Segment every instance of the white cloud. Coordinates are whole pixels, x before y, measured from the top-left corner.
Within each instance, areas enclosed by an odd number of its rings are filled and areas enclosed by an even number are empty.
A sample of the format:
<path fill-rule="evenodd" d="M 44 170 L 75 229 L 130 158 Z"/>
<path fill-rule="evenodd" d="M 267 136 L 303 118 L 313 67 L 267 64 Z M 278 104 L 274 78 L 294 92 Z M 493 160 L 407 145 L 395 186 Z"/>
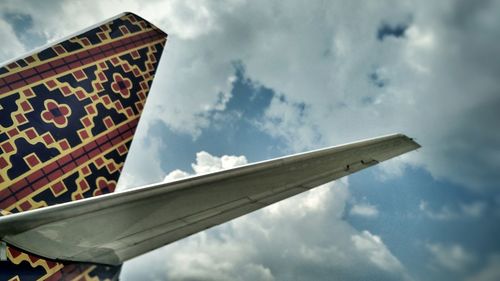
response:
<path fill-rule="evenodd" d="M 455 244 L 447 245 L 436 243 L 434 244 L 430 243 L 426 245 L 427 250 L 433 255 L 433 261 L 439 265 L 451 271 L 465 271 L 467 267 L 471 265 L 471 263 L 475 261 L 475 256 L 465 250 L 461 245 Z"/>
<path fill-rule="evenodd" d="M 225 155 L 221 157 L 215 157 L 205 151 L 201 151 L 196 154 L 196 163 L 192 164 L 192 168 L 196 174 L 203 174 L 231 168 L 247 164 L 247 160 L 245 156 L 231 156 Z"/>
<path fill-rule="evenodd" d="M 460 207 L 465 216 L 477 218 L 481 217 L 485 210 L 487 206 L 485 202 L 481 202 L 477 201 L 469 204 L 460 204 Z"/>
<path fill-rule="evenodd" d="M 353 235 L 351 238 L 356 248 L 361 251 L 366 253 L 369 259 L 375 264 L 381 268 L 387 271 L 399 271 L 403 268 L 398 259 L 394 257 L 386 247 L 379 236 L 371 234 L 370 232 L 365 230 L 360 234 Z"/>
<path fill-rule="evenodd" d="M 171 172 L 165 176 L 164 181 L 166 182 L 178 180 L 192 175 L 200 175 L 215 172 L 222 170 L 228 169 L 247 164 L 247 158 L 243 155 L 240 156 L 224 155 L 220 157 L 214 156 L 209 153 L 204 151 L 199 151 L 201 152 L 196 153 L 196 163 L 191 164 L 194 174 L 177 169 Z"/>
<path fill-rule="evenodd" d="M 351 215 L 363 217 L 371 217 L 369 218 L 377 217 L 379 214 L 377 207 L 368 203 L 358 203 L 360 204 L 356 204 L 351 208 L 350 213 Z"/>
<path fill-rule="evenodd" d="M 445 206 L 441 207 L 442 208 L 438 211 L 434 211 L 430 209 L 429 210 L 428 202 L 424 201 L 421 201 L 419 205 L 419 209 L 428 217 L 432 219 L 439 220 L 445 220 L 456 219 L 458 216 L 458 214 L 451 210 L 449 207 Z"/>
<path fill-rule="evenodd" d="M 206 233 L 201 233 L 197 239 L 190 239 L 171 256 L 166 261 L 166 272 L 169 280 L 275 280 L 270 270 L 263 265 L 253 263 L 250 257 L 255 254 L 255 250 L 248 244 L 243 241 L 232 241 L 232 243 L 222 240 L 213 239 Z"/>
<path fill-rule="evenodd" d="M 401 155 L 396 158 L 377 164 L 378 170 L 376 174 L 376 178 L 380 181 L 386 181 L 397 178 L 402 177 L 407 169 L 411 167 L 418 167 L 419 165 L 418 161 L 415 158 L 415 154 L 409 153 Z"/>
<path fill-rule="evenodd" d="M 25 46 L 20 42 L 11 26 L 4 20 L 0 17 L 0 37 L 4 42 L 8 42 L 8 44 L 4 44 L 0 50 L 0 62 L 9 61 L 14 57 L 21 55 L 25 52 Z"/>
<path fill-rule="evenodd" d="M 300 200 L 292 199 L 276 204 L 271 205 L 265 209 L 267 213 L 271 218 L 280 219 L 286 219 L 291 217 L 302 218 L 316 214 L 323 214 L 327 209 L 335 208 L 331 215 L 338 219 L 342 216 L 345 206 L 345 201 L 350 196 L 346 189 L 336 194 L 335 202 L 331 202 L 328 197 L 332 196 L 330 188 L 317 188 L 313 190 L 305 193 L 300 196 Z M 347 180 L 341 182 L 347 186 Z"/>
<path fill-rule="evenodd" d="M 328 278 L 328 276 L 337 276 L 342 279 L 362 279 L 371 276 L 381 276 L 385 279 L 410 279 L 404 268 L 379 237 L 367 231 L 360 232 L 343 220 L 346 203 L 350 198 L 347 179 L 342 179 L 278 203 L 215 228 L 192 236 L 128 262 L 124 266 L 121 280 L 131 280 L 140 274 L 149 278 L 166 278 L 170 280 L 287 280 L 293 277 L 300 279 Z M 245 156 L 215 156 L 203 151 L 196 154 L 196 161 L 192 166 L 195 174 L 206 173 L 241 165 L 247 162 Z M 173 180 L 191 175 L 185 171 L 175 170 L 167 175 L 166 180 Z M 325 274 L 317 277 L 313 272 L 318 269 L 324 270 Z"/>
<path fill-rule="evenodd" d="M 449 220 L 469 218 L 480 218 L 486 209 L 487 206 L 485 202 L 477 201 L 469 203 L 460 203 L 457 208 L 453 208 L 449 206 L 443 206 L 437 210 L 433 210 L 426 201 L 421 201 L 419 205 L 419 210 L 426 216 L 431 219 L 438 220 Z"/>
<path fill-rule="evenodd" d="M 190 174 L 184 171 L 177 169 L 166 175 L 163 182 L 169 182 L 185 178 L 190 176 Z"/>
<path fill-rule="evenodd" d="M 409 38 L 410 44 L 414 45 L 416 48 L 425 49 L 431 49 L 435 47 L 436 41 L 434 33 L 430 30 L 422 30 L 420 27 L 416 26 L 412 26 L 410 27 L 409 27 L 406 33 L 408 38 Z"/>
<path fill-rule="evenodd" d="M 118 191 L 137 187 L 147 184 L 159 182 L 163 179 L 164 173 L 160 166 L 160 160 L 158 157 L 160 149 L 165 145 L 162 141 L 156 138 L 150 138 L 146 139 L 136 135 L 132 143 L 130 150 L 132 151 L 136 150 L 141 152 L 139 153 L 130 153 L 127 157 L 127 165 L 125 165 L 120 176 L 117 188 Z"/>

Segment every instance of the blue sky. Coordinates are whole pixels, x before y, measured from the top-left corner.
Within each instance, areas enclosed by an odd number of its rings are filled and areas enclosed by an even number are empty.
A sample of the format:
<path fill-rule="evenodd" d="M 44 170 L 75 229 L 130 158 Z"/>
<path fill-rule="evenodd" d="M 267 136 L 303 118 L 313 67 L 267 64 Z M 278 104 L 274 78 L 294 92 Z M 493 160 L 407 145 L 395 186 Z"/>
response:
<path fill-rule="evenodd" d="M 499 39 L 498 0 L 475 3 L 464 1 L 409 1 L 362 3 L 336 1 L 290 2 L 286 5 L 272 1 L 149 1 L 145 3 L 130 1 L 97 1 L 91 5 L 86 1 L 6 1 L 1 4 L 0 34 L 5 38 L 0 59 L 6 60 L 47 42 L 72 33 L 125 10 L 136 12 L 169 33 L 169 38 L 120 186 L 127 188 L 181 176 L 247 162 L 252 162 L 394 132 L 402 132 L 414 137 L 423 147 L 417 151 L 183 240 L 127 262 L 122 271 L 122 280 L 134 280 L 140 276 L 152 280 L 347 280 L 498 280 L 500 276 L 500 234 L 499 149 L 500 137 L 496 120 L 500 120 Z"/>

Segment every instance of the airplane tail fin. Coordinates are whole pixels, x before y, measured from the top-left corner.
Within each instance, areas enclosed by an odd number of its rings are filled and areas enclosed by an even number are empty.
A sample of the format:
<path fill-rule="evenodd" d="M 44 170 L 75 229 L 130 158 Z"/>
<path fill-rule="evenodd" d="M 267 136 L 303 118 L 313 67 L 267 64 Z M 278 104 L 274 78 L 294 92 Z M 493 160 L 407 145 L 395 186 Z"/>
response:
<path fill-rule="evenodd" d="M 13 213 L 98 195 L 113 192 L 146 100 L 166 39 L 166 34 L 143 19 L 131 13 L 127 13 L 28 56 L 11 62 L 0 68 L 0 176 L 0 209 Z"/>
<path fill-rule="evenodd" d="M 1 216 L 113 192 L 115 188 L 157 68 L 168 35 L 140 17 L 131 13 L 125 13 L 21 58 L 11 61 L 0 67 L 0 204 Z M 42 264 L 43 270 L 37 270 L 43 279 L 55 272 L 63 272 L 62 268 L 68 269 L 68 265 L 56 262 L 44 261 L 40 258 L 20 252 L 14 248 L 7 246 L 7 257 L 12 264 L 23 266 L 17 268 L 34 267 Z"/>

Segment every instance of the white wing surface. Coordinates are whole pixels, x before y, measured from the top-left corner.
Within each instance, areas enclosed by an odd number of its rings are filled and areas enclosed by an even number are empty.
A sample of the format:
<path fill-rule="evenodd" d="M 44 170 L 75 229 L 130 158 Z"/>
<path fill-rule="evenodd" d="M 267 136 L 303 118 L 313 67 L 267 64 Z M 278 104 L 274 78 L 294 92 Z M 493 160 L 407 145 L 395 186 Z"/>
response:
<path fill-rule="evenodd" d="M 420 147 L 415 141 L 401 134 L 396 134 L 285 157 L 167 183 L 162 183 L 125 191 L 0 217 L 0 238 L 8 243 L 27 251 L 51 259 L 98 263 L 116 265 L 144 253 L 271 204 Z"/>

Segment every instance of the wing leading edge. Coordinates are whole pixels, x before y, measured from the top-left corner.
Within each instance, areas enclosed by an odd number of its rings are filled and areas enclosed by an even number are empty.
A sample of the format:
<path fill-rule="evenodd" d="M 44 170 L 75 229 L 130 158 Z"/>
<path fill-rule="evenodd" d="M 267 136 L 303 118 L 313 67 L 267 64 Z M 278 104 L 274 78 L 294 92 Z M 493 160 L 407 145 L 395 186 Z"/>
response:
<path fill-rule="evenodd" d="M 52 259 L 109 264 L 115 265 L 149 251 L 284 199 L 420 147 L 416 142 L 404 135 L 396 134 L 276 159 L 168 183 L 162 183 L 118 193 L 101 196 L 0 217 L 0 239 L 24 250 Z"/>

